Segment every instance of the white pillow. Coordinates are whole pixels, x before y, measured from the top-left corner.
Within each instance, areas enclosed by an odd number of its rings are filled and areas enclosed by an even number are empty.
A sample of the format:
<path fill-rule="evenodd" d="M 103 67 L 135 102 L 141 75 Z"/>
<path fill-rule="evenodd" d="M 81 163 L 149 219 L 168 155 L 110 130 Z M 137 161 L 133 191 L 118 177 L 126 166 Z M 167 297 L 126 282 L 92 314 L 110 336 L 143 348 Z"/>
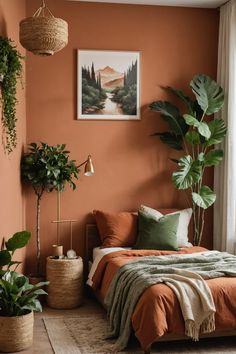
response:
<path fill-rule="evenodd" d="M 169 215 L 174 214 L 180 214 L 179 218 L 179 222 L 176 235 L 177 237 L 177 241 L 178 247 L 190 247 L 194 246 L 188 241 L 188 228 L 192 214 L 192 208 L 187 208 L 187 209 L 176 211 L 172 213 L 167 214 Z M 141 204 L 140 210 L 146 214 L 147 216 L 151 216 L 157 220 L 159 220 L 163 215 L 162 213 L 156 210 L 146 206 L 142 205 Z"/>

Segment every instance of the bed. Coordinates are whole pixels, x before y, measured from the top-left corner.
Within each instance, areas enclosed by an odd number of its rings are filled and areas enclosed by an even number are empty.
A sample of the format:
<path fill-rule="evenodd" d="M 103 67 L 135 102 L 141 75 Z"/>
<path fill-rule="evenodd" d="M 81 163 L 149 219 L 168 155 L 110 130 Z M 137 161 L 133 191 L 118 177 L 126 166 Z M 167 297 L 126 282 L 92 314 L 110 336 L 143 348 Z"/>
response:
<path fill-rule="evenodd" d="M 132 323 L 133 331 L 145 353 L 150 353 L 151 346 L 154 342 L 189 339 L 185 334 L 184 323 L 178 300 L 172 290 L 166 284 L 155 284 L 144 291 L 136 306 L 132 316 Z M 87 260 L 94 268 L 94 259 L 97 259 L 97 266 L 93 276 L 90 277 L 90 283 L 96 296 L 102 304 L 112 280 L 119 268 L 131 260 L 150 255 L 158 256 L 171 254 L 176 251 L 152 251 L 148 250 L 116 249 L 107 252 L 103 250 L 103 255 L 93 257 L 93 252 L 99 252 L 100 241 L 97 228 L 95 224 L 90 224 L 86 226 L 86 250 Z M 213 279 L 207 280 L 212 293 L 216 308 L 215 323 L 215 331 L 211 333 L 200 335 L 203 337 L 236 336 L 236 278 L 226 277 Z M 200 247 L 191 247 L 182 251 L 183 253 L 202 252 L 207 249 Z"/>

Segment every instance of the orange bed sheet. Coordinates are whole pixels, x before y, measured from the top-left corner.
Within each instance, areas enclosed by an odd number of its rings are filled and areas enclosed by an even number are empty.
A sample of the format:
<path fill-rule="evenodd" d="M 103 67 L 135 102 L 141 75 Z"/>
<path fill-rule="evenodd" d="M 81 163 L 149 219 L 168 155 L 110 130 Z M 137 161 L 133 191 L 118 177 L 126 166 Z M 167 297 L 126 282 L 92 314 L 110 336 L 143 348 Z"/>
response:
<path fill-rule="evenodd" d="M 164 284 L 156 284 L 144 291 L 137 304 L 132 317 L 132 325 L 135 335 L 139 341 L 143 349 L 146 350 L 150 348 L 152 344 L 165 334 L 171 334 L 184 335 L 184 322 L 178 301 L 172 290 Z M 175 253 L 193 253 L 206 251 L 206 249 L 201 247 L 182 248 L 180 251 L 129 250 L 110 253 L 102 258 L 93 277 L 93 288 L 98 294 L 102 301 L 104 299 L 110 284 L 116 272 L 120 267 L 129 262 L 143 256 L 154 256 L 167 255 Z M 222 277 L 206 281 L 212 292 L 216 308 L 215 323 L 216 327 L 216 331 L 236 330 L 236 278 L 230 277 Z"/>

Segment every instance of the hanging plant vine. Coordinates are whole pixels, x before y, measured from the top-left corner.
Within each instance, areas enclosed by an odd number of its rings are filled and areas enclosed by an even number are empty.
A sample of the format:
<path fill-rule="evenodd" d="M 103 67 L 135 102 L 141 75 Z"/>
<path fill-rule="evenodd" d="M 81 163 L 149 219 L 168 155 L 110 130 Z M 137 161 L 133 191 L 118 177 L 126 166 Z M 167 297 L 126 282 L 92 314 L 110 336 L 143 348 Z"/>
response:
<path fill-rule="evenodd" d="M 2 117 L 3 134 L 2 139 L 3 144 L 5 152 L 9 154 L 13 151 L 16 146 L 17 142 L 16 125 L 17 120 L 16 113 L 16 105 L 17 101 L 16 94 L 16 90 L 17 80 L 21 78 L 22 70 L 22 65 L 21 61 L 23 57 L 19 52 L 11 39 L 4 37 L 0 36 L 0 77 L 1 95 Z"/>

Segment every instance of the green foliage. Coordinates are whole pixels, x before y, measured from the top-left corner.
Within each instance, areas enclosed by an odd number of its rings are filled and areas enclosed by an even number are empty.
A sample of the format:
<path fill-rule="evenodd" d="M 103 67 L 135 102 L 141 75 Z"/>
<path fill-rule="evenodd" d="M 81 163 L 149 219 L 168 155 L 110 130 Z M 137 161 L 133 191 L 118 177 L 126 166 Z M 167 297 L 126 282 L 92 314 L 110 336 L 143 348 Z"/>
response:
<path fill-rule="evenodd" d="M 220 119 L 216 119 L 209 122 L 208 125 L 211 132 L 211 134 L 210 138 L 206 141 L 206 145 L 209 146 L 210 146 L 221 143 L 226 134 L 227 130 L 227 129 L 223 120 Z"/>
<path fill-rule="evenodd" d="M 124 75 L 124 86 L 120 87 L 116 87 L 112 92 L 113 96 L 112 101 L 119 103 L 124 113 L 124 114 L 131 115 L 136 115 L 137 113 L 137 60 L 136 62 L 132 64 Z"/>
<path fill-rule="evenodd" d="M 207 186 L 202 186 L 198 192 L 198 193 L 193 192 L 192 194 L 193 202 L 198 206 L 201 208 L 206 209 L 208 208 L 215 202 L 216 198 L 216 194 Z"/>
<path fill-rule="evenodd" d="M 191 156 L 189 155 L 188 155 L 181 158 L 178 163 L 179 167 L 177 171 L 173 173 L 172 178 L 173 181 L 175 185 L 178 189 L 186 189 L 190 188 L 193 184 L 196 184 L 200 180 L 202 172 L 202 168 L 200 162 L 197 160 L 193 160 Z"/>
<path fill-rule="evenodd" d="M 183 149 L 182 144 L 182 136 L 176 134 L 172 132 L 165 132 L 161 133 L 155 133 L 151 135 L 154 136 L 160 136 L 161 141 L 165 144 L 166 144 L 172 148 L 176 150 L 181 150 Z"/>
<path fill-rule="evenodd" d="M 59 144 L 54 146 L 50 146 L 44 142 L 38 145 L 32 142 L 29 146 L 29 152 L 22 157 L 21 166 L 22 180 L 27 183 L 31 184 L 34 190 L 36 195 L 41 197 L 44 191 L 46 190 L 50 192 L 54 190 L 63 191 L 66 183 L 68 183 L 73 190 L 76 188 L 73 178 L 78 178 L 79 170 L 75 163 L 75 160 L 69 160 L 69 151 L 66 150 L 66 144 Z"/>
<path fill-rule="evenodd" d="M 9 251 L 5 250 L 1 250 L 0 253 L 0 268 L 9 264 L 10 264 L 11 260 L 11 255 Z"/>
<path fill-rule="evenodd" d="M 69 151 L 66 150 L 66 144 L 58 144 L 54 146 L 50 146 L 43 142 L 38 145 L 34 143 L 29 144 L 29 152 L 23 155 L 21 162 L 21 175 L 24 182 L 32 186 L 37 197 L 37 215 L 36 232 L 37 254 L 37 276 L 40 272 L 40 203 L 43 193 L 46 191 L 50 192 L 54 190 L 63 191 L 66 184 L 68 183 L 73 190 L 77 187 L 74 182 L 74 178 L 78 180 L 79 169 L 74 160 L 69 160 Z"/>
<path fill-rule="evenodd" d="M 31 233 L 27 231 L 21 231 L 23 232 L 18 232 L 13 235 L 5 244 L 6 249 L 0 250 L 0 268 L 1 270 L 3 266 L 8 266 L 9 269 L 11 267 L 10 266 L 14 264 L 18 265 L 21 262 L 14 262 L 12 261 L 12 257 L 15 251 L 26 246 L 31 236 Z"/>
<path fill-rule="evenodd" d="M 197 128 L 199 134 L 207 139 L 209 139 L 211 135 L 211 132 L 207 124 L 207 123 L 200 121 L 200 122 L 194 117 L 188 114 L 186 114 L 182 116 L 184 118 L 187 125 L 192 126 L 196 128 Z"/>
<path fill-rule="evenodd" d="M 192 196 L 194 225 L 194 244 L 199 245 L 201 241 L 204 224 L 204 210 L 211 206 L 215 202 L 216 196 L 209 186 L 202 185 L 205 169 L 219 164 L 223 158 L 223 151 L 214 148 L 214 145 L 222 142 L 226 134 L 227 129 L 222 119 L 211 119 L 204 120 L 205 116 L 219 111 L 224 103 L 224 95 L 223 90 L 216 82 L 206 75 L 196 75 L 190 83 L 191 89 L 197 100 L 193 100 L 187 96 L 180 90 L 168 87 L 169 91 L 180 99 L 185 105 L 187 109 L 187 113 L 182 115 L 177 107 L 168 101 L 156 101 L 149 105 L 152 111 L 159 112 L 162 118 L 167 122 L 169 129 L 167 132 L 159 132 L 152 134 L 160 137 L 161 141 L 173 149 L 180 150 L 180 146 L 184 151 L 185 155 L 178 160 L 178 169 L 172 174 L 172 180 L 176 188 L 185 190 L 190 188 Z"/>
<path fill-rule="evenodd" d="M 47 293 L 41 288 L 48 284 L 48 282 L 42 282 L 35 285 L 29 284 L 28 278 L 21 274 L 17 273 L 13 271 L 7 271 L 0 280 L 0 316 L 6 316 L 10 317 L 15 316 L 20 316 L 26 314 L 31 311 L 42 311 L 41 305 L 37 297 Z"/>
<path fill-rule="evenodd" d="M 175 134 L 176 138 L 176 139 L 181 138 L 185 135 L 188 130 L 188 126 L 184 119 L 181 115 L 179 109 L 171 103 L 166 101 L 155 101 L 157 102 L 153 102 L 150 106 L 151 110 L 155 111 L 160 113 L 162 118 L 166 121 L 169 127 L 169 131 L 174 134 Z"/>
<path fill-rule="evenodd" d="M 46 292 L 40 288 L 43 286 L 48 284 L 48 282 L 42 282 L 35 285 L 30 285 L 27 277 L 14 271 L 10 271 L 10 266 L 16 265 L 15 269 L 21 262 L 13 261 L 12 260 L 13 255 L 16 250 L 26 246 L 31 236 L 30 232 L 24 231 L 14 234 L 5 244 L 6 249 L 0 250 L 0 316 L 18 316 L 23 315 L 31 311 L 42 311 L 41 305 L 37 298 L 39 295 L 46 294 Z M 6 270 L 1 269 L 6 266 Z"/>
<path fill-rule="evenodd" d="M 11 153 L 16 146 L 17 141 L 16 130 L 16 124 L 17 120 L 16 113 L 16 105 L 17 101 L 16 96 L 16 90 L 17 80 L 21 77 L 22 71 L 22 65 L 21 61 L 23 58 L 14 45 L 11 39 L 0 36 L 0 74 L 2 78 L 1 86 L 2 96 L 1 100 L 2 106 L 2 120 L 4 139 L 4 148 L 7 153 Z"/>
<path fill-rule="evenodd" d="M 31 236 L 30 232 L 24 231 L 20 232 L 18 232 L 13 235 L 6 243 L 6 248 L 8 251 L 12 251 L 14 253 L 16 249 L 22 248 L 26 246 Z"/>
<path fill-rule="evenodd" d="M 222 88 L 213 80 L 209 77 L 205 75 L 196 75 L 190 83 L 192 90 L 196 97 L 198 103 L 201 108 L 206 115 L 210 115 L 217 112 L 222 108 L 224 101 L 224 93 Z"/>
<path fill-rule="evenodd" d="M 102 89 L 101 83 L 101 79 L 100 72 L 97 79 L 96 78 L 94 67 L 94 66 L 93 62 L 91 68 L 92 69 L 85 67 L 82 68 L 82 113 L 85 114 L 93 114 L 97 111 L 104 108 L 104 104 L 103 102 L 104 100 L 107 96 L 105 90 Z"/>

